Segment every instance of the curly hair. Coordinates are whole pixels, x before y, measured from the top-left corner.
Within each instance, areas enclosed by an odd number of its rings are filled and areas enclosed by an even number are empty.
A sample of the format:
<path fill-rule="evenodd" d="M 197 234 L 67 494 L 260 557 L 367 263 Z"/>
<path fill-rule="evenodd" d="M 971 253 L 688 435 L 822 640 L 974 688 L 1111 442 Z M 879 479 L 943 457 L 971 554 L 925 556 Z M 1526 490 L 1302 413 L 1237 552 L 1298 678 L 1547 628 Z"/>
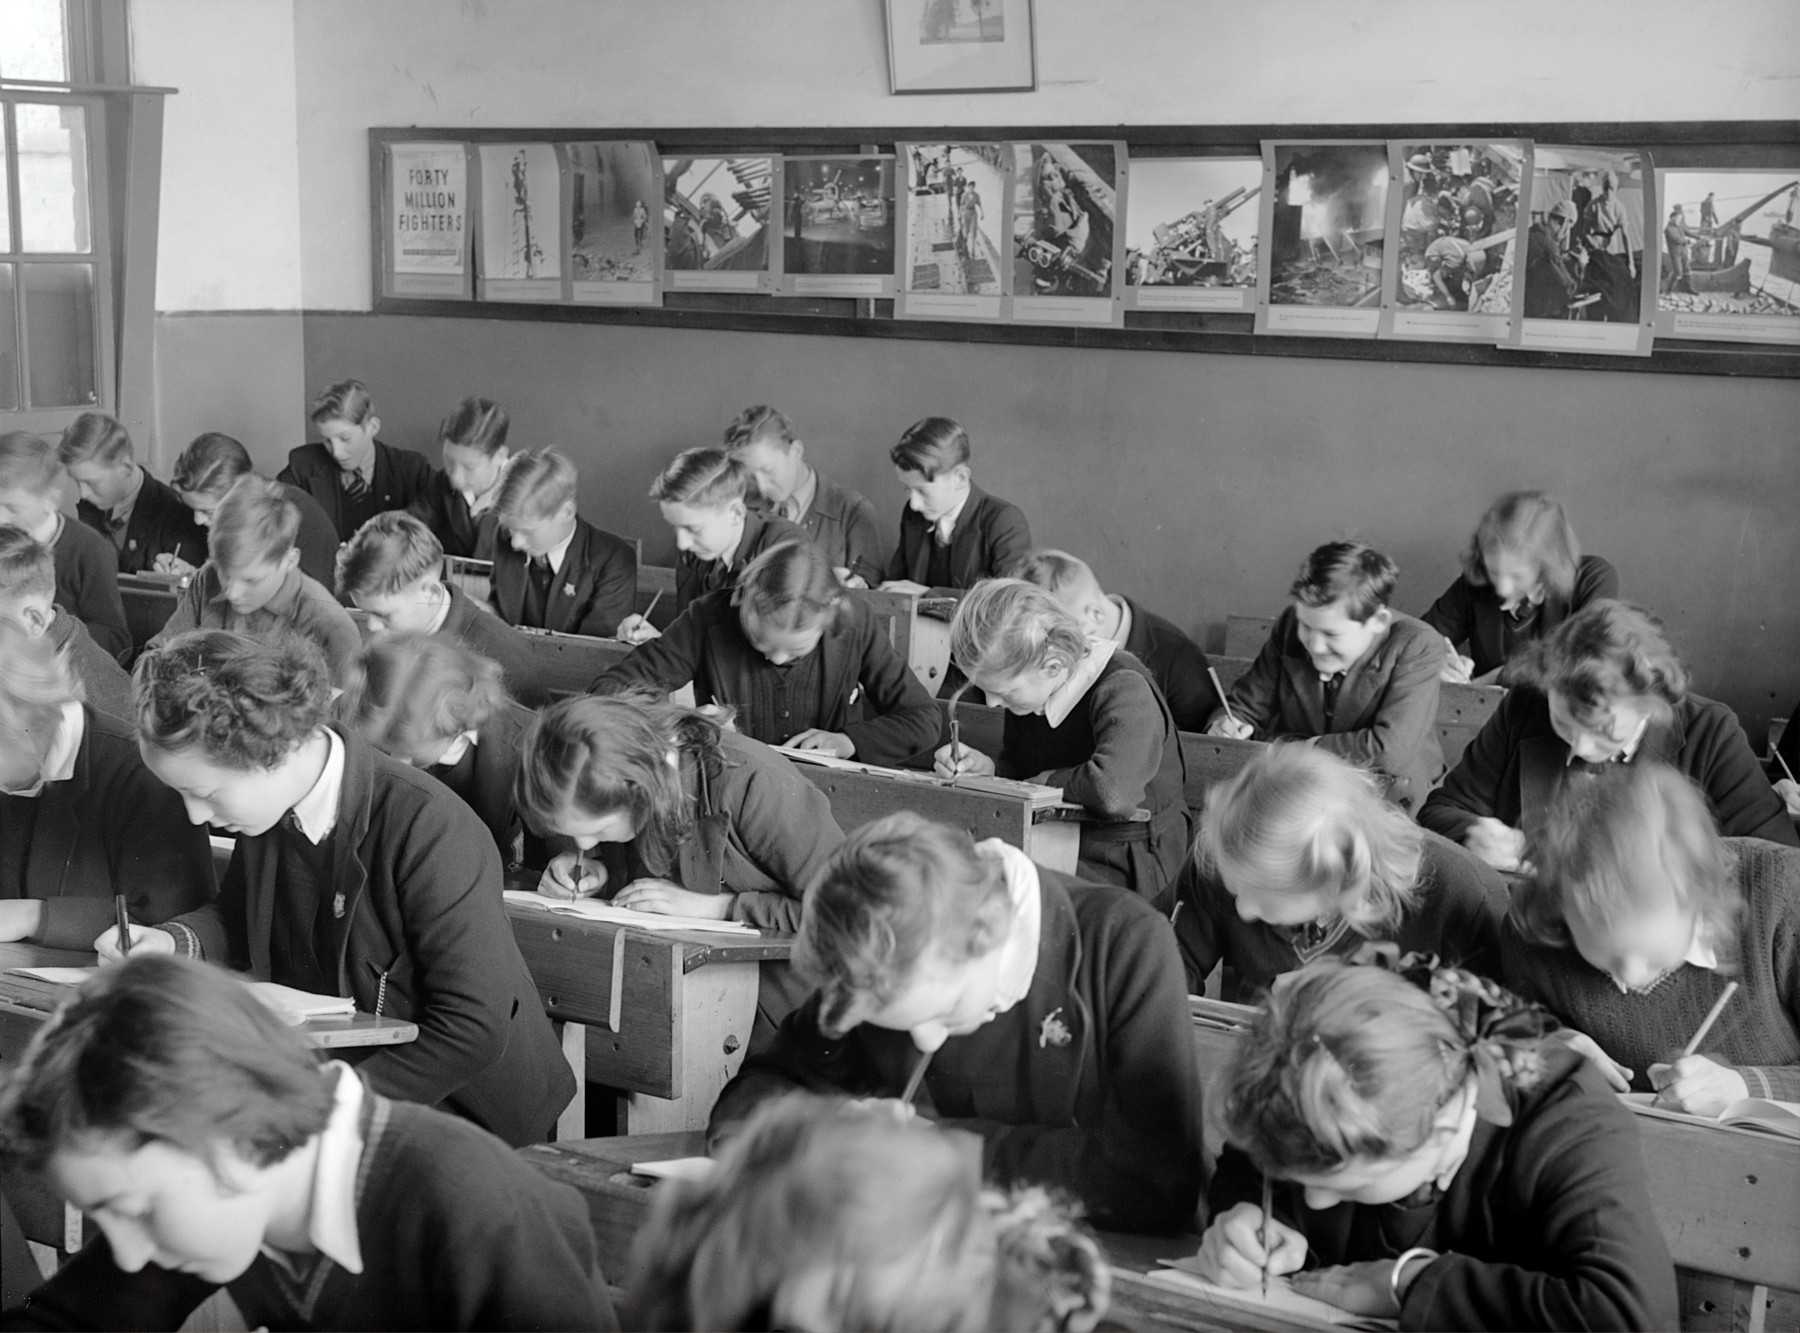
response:
<path fill-rule="evenodd" d="M 1653 715 L 1666 717 L 1670 709 L 1687 695 L 1689 674 L 1669 643 L 1657 618 L 1638 606 L 1609 598 L 1589 603 L 1545 636 L 1518 652 L 1509 667 L 1511 683 L 1531 686 L 1546 694 L 1557 693 L 1581 725 L 1604 728 L 1617 701 L 1634 700 L 1648 705 Z"/>
<path fill-rule="evenodd" d="M 501 667 L 451 637 L 419 633 L 395 633 L 377 637 L 365 646 L 354 665 L 344 694 L 339 701 L 340 715 L 377 747 L 396 756 L 411 759 L 443 745 L 464 732 L 476 731 L 505 704 Z"/>
<path fill-rule="evenodd" d="M 274 768 L 329 720 L 335 681 L 321 649 L 311 641 L 287 630 L 255 638 L 231 631 L 201 629 L 179 634 L 142 654 L 133 672 L 139 741 L 165 753 L 197 748 L 211 761 L 228 768 L 249 772 Z"/>

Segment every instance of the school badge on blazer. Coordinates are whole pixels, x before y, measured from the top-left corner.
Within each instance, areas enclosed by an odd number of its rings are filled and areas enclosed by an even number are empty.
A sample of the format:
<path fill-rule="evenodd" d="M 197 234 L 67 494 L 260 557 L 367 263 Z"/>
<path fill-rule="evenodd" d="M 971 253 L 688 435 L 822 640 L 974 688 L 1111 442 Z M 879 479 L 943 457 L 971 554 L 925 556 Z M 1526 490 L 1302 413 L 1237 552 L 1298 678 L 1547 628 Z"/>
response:
<path fill-rule="evenodd" d="M 1061 1018 L 1062 1009 L 1060 1005 L 1043 1019 L 1038 1036 L 1038 1044 L 1041 1050 L 1051 1046 L 1066 1047 L 1072 1042 L 1072 1034 Z"/>

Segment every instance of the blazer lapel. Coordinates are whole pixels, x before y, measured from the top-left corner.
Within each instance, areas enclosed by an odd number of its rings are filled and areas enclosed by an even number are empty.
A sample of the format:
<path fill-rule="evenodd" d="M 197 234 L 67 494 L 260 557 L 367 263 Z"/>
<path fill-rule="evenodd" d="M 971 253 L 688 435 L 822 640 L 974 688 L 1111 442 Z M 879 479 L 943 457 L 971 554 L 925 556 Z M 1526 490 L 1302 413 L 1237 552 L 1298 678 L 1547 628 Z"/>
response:
<path fill-rule="evenodd" d="M 82 831 L 77 809 L 81 797 L 91 785 L 91 739 L 92 713 L 86 715 L 82 740 L 77 752 L 74 770 L 68 782 L 49 784 L 36 798 L 17 798 L 38 800 L 24 896 L 41 899 L 61 897 L 67 888 Z"/>
<path fill-rule="evenodd" d="M 235 854 L 244 858 L 244 915 L 251 974 L 263 979 L 272 976 L 272 920 L 279 858 L 276 850 L 277 834 L 273 831 L 254 837 L 239 837 Z"/>
<path fill-rule="evenodd" d="M 366 890 L 369 870 L 361 855 L 361 846 L 370 824 L 374 761 L 369 747 L 348 735 L 344 735 L 345 763 L 334 833 L 331 897 L 328 906 L 331 935 L 338 966 L 338 994 L 353 995 L 353 980 L 348 973 L 348 946 L 357 908 Z"/>
<path fill-rule="evenodd" d="M 844 623 L 831 626 L 819 643 L 821 684 L 827 709 L 820 722 L 828 730 L 840 730 L 849 720 L 848 702 L 858 683 L 860 663 L 855 634 L 856 618 L 846 615 Z"/>
<path fill-rule="evenodd" d="M 969 495 L 952 535 L 950 550 L 950 569 L 959 586 L 972 586 L 978 575 L 988 572 L 981 569 L 981 531 L 984 525 L 987 496 L 979 487 L 971 486 Z"/>
<path fill-rule="evenodd" d="M 1318 735 L 1324 731 L 1323 688 L 1316 669 L 1298 640 L 1298 636 L 1290 630 L 1287 649 L 1282 655 L 1281 664 L 1292 696 L 1299 702 L 1307 735 Z"/>
<path fill-rule="evenodd" d="M 522 617 L 526 566 L 525 559 L 509 547 L 502 553 L 497 544 L 496 557 L 492 574 L 494 599 L 501 616 L 507 623 L 516 625 Z"/>
<path fill-rule="evenodd" d="M 1077 1071 L 1090 1063 L 1085 1057 L 1092 1039 L 1088 1006 L 1075 1003 L 1082 953 L 1069 895 L 1040 872 L 1041 915 L 1038 960 L 1030 991 L 1020 1003 L 1023 1023 L 1021 1056 L 1030 1093 L 1031 1110 L 1039 1117 L 1038 1123 L 1054 1125 L 1070 1123 L 1081 1092 L 1076 1081 Z M 978 1105 L 978 1115 L 991 1113 Z"/>
<path fill-rule="evenodd" d="M 581 584 L 592 576 L 592 564 L 588 550 L 589 527 L 579 519 L 571 542 L 549 591 L 546 610 L 546 625 L 556 627 L 567 624 L 582 591 Z"/>

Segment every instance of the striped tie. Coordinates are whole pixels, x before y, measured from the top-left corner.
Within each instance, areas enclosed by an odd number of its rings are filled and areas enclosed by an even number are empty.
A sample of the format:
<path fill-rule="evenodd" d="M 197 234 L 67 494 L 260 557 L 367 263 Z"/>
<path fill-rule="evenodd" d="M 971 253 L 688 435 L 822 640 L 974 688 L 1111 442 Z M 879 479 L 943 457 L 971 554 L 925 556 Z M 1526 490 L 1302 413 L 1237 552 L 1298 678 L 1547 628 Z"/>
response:
<path fill-rule="evenodd" d="M 340 482 L 346 497 L 353 501 L 359 501 L 367 494 L 368 485 L 359 470 L 352 469 L 340 471 Z"/>

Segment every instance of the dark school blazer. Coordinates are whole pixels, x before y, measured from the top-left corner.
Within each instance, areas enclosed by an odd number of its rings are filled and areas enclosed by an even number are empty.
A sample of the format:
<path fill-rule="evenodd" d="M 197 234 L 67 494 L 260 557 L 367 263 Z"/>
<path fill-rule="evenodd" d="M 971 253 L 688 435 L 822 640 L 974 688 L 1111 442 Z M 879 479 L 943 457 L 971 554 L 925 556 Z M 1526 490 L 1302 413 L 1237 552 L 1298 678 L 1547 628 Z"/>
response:
<path fill-rule="evenodd" d="M 506 689 L 514 698 L 532 707 L 539 707 L 549 702 L 548 695 L 536 680 L 527 641 L 517 628 L 503 620 L 488 606 L 476 602 L 454 584 L 445 584 L 451 599 L 444 622 L 436 633 L 455 640 L 471 651 L 500 666 Z"/>
<path fill-rule="evenodd" d="M 1032 543 L 1027 518 L 1017 506 L 991 495 L 974 485 L 952 531 L 949 554 L 952 588 L 969 588 L 984 578 L 1005 575 L 1030 551 Z M 928 583 L 935 524 L 906 506 L 900 515 L 898 547 L 887 570 L 887 579 Z"/>
<path fill-rule="evenodd" d="M 115 920 L 113 895 L 124 893 L 132 921 L 154 925 L 209 902 L 215 887 L 211 848 L 205 829 L 189 822 L 181 798 L 152 775 L 139 754 L 135 724 L 83 707 L 85 726 L 70 779 L 47 784 L 37 797 L 0 795 L 0 840 L 7 840 L 29 818 L 30 837 L 24 850 L 22 883 L 0 885 L 0 897 L 36 899 L 44 903 L 42 921 L 33 943 L 86 951 Z"/>
<path fill-rule="evenodd" d="M 503 865 L 509 868 L 514 859 L 513 849 L 525 827 L 514 794 L 523 734 L 534 715 L 533 710 L 508 700 L 476 730 L 477 742 L 457 766 L 433 766 L 425 770 L 460 797 L 487 827 L 501 855 Z"/>
<path fill-rule="evenodd" d="M 423 491 L 408 506 L 409 512 L 420 519 L 437 536 L 447 555 L 493 561 L 496 548 L 497 521 L 494 509 L 490 507 L 479 517 L 472 515 L 467 502 L 442 471 L 434 469 Z"/>
<path fill-rule="evenodd" d="M 1418 812 L 1421 824 L 1459 843 L 1479 817 L 1492 817 L 1533 837 L 1562 783 L 1592 773 L 1593 765 L 1569 762 L 1569 749 L 1551 726 L 1547 698 L 1535 689 L 1523 686 L 1512 688 L 1465 750 L 1460 762 Z M 1691 693 L 1674 706 L 1667 721 L 1651 723 L 1632 760 L 1648 757 L 1671 765 L 1699 785 L 1724 837 L 1759 837 L 1790 846 L 1800 845 L 1800 836 L 1760 767 L 1734 712 L 1724 704 Z"/>
<path fill-rule="evenodd" d="M 680 612 L 706 593 L 733 589 L 745 566 L 764 551 L 785 543 L 801 543 L 809 540 L 805 531 L 795 524 L 772 514 L 752 510 L 747 512 L 742 533 L 734 554 L 733 563 L 728 567 L 718 560 L 700 561 L 688 552 L 679 553 L 676 565 L 676 613 Z"/>
<path fill-rule="evenodd" d="M 327 589 L 336 587 L 336 557 L 340 542 L 334 522 L 311 493 L 292 484 L 281 482 L 285 497 L 294 503 L 299 511 L 300 523 L 295 545 L 300 550 L 300 570 Z"/>
<path fill-rule="evenodd" d="M 577 517 L 575 531 L 549 592 L 544 625 L 536 628 L 595 637 L 612 637 L 619 623 L 635 610 L 637 571 L 636 546 Z M 522 623 L 527 587 L 529 558 L 502 539 L 496 543 L 490 603 L 506 623 L 516 626 Z"/>
<path fill-rule="evenodd" d="M 116 553 L 110 541 L 83 524 L 60 516 L 58 531 L 51 543 L 55 581 L 54 601 L 85 624 L 96 643 L 122 663 L 130 660 L 133 646 L 119 589 Z"/>
<path fill-rule="evenodd" d="M 1325 734 L 1323 682 L 1299 638 L 1295 610 L 1291 604 L 1283 610 L 1252 666 L 1229 690 L 1232 709 L 1255 728 L 1256 739 L 1315 738 L 1318 747 L 1386 777 L 1391 798 L 1408 810 L 1415 810 L 1446 767 L 1436 727 L 1444 649 L 1441 636 L 1416 619 L 1396 612 L 1386 637 L 1348 671 L 1340 689 L 1330 734 Z"/>
<path fill-rule="evenodd" d="M 141 468 L 143 480 L 126 525 L 124 545 L 115 547 L 119 573 L 154 572 L 157 555 L 175 555 L 196 568 L 207 559 L 207 532 L 195 520 L 192 510 L 166 485 Z M 76 505 L 80 520 L 113 546 L 111 524 L 108 512 L 83 499 Z"/>
<path fill-rule="evenodd" d="M 825 555 L 833 568 L 846 568 L 852 576 L 861 576 L 872 588 L 882 582 L 890 555 L 881 539 L 873 504 L 858 492 L 831 482 L 815 470 L 816 485 L 813 499 L 807 510 L 798 520 L 798 525 Z"/>
<path fill-rule="evenodd" d="M 1030 989 L 1018 1004 L 969 1034 L 951 1036 L 932 1058 L 917 1099 L 941 1130 L 963 1130 L 981 1139 L 983 1176 L 1001 1183 L 1037 1183 L 1072 1194 L 1099 1227 L 1130 1232 L 1168 1232 L 1190 1227 L 1203 1179 L 1201 1081 L 1196 1068 L 1181 965 L 1167 922 L 1143 900 L 1112 886 L 1096 886 L 1038 867 L 1041 914 L 1037 962 Z M 818 1024 L 819 996 L 815 994 L 783 1022 L 769 1050 L 752 1054 L 720 1095 L 708 1129 L 709 1146 L 719 1144 L 763 1102 L 800 1088 L 860 1097 L 899 1097 L 919 1057 L 909 1033 L 861 1024 L 839 1039 L 825 1037 Z"/>
<path fill-rule="evenodd" d="M 287 463 L 276 479 L 308 492 L 330 519 L 340 541 L 347 541 L 356 530 L 346 513 L 339 466 L 323 443 L 309 443 L 290 450 Z M 422 494 L 435 470 L 424 456 L 414 451 L 395 447 L 376 440 L 371 489 L 377 502 L 376 512 L 407 509 Z"/>
<path fill-rule="evenodd" d="M 814 727 L 850 736 L 860 761 L 894 768 L 936 745 L 942 725 L 938 706 L 875 622 L 867 601 L 847 596 L 817 645 L 823 710 L 814 715 L 789 719 L 787 735 Z M 658 639 L 647 641 L 597 679 L 589 692 L 604 695 L 645 686 L 668 692 L 692 681 L 697 704 L 724 703 L 736 706 L 738 730 L 756 739 L 777 744 L 773 719 L 759 717 L 759 703 L 768 679 L 780 672 L 745 638 L 731 592 L 715 592 L 699 598 L 675 619 Z M 860 685 L 861 709 L 850 705 Z"/>
<path fill-rule="evenodd" d="M 1121 597 L 1132 618 L 1124 649 L 1144 664 L 1160 688 L 1179 731 L 1202 732 L 1221 702 L 1208 673 L 1209 661 L 1197 644 L 1171 622 L 1146 609 L 1132 598 Z"/>
<path fill-rule="evenodd" d="M 1470 584 L 1466 575 L 1460 575 L 1420 618 L 1455 644 L 1467 643 L 1476 676 L 1484 675 L 1505 663 L 1519 646 L 1545 636 L 1575 612 L 1594 600 L 1619 596 L 1618 572 L 1603 558 L 1591 555 L 1580 558 L 1574 587 L 1569 598 L 1550 593 L 1525 625 L 1519 626 L 1508 616 L 1491 586 Z"/>
<path fill-rule="evenodd" d="M 345 761 L 330 879 L 319 888 L 332 893 L 326 967 L 335 959 L 338 994 L 355 998 L 359 1011 L 414 1020 L 420 1033 L 412 1043 L 370 1049 L 357 1062 L 358 1071 L 375 1091 L 402 1100 L 447 1107 L 516 1146 L 543 1141 L 575 1091 L 574 1081 L 503 912 L 501 862 L 493 841 L 480 819 L 433 778 L 379 752 L 355 735 L 344 735 Z M 216 902 L 163 925 L 175 935 L 179 949 L 279 982 L 285 980 L 283 961 L 270 953 L 280 841 L 279 832 L 239 837 Z"/>

